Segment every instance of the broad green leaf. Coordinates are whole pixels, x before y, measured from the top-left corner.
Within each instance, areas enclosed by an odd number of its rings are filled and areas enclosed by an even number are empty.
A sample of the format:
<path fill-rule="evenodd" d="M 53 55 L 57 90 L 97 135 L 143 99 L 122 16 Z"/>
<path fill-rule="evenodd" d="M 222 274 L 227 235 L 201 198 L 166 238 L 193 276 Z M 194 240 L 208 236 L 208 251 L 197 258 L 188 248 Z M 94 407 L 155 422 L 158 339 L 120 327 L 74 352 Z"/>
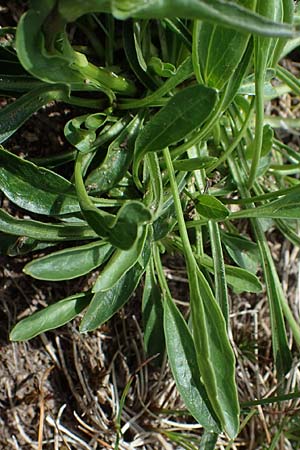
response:
<path fill-rule="evenodd" d="M 246 50 L 250 35 L 244 32 L 242 33 L 234 29 L 230 29 L 206 22 L 202 22 L 196 37 L 197 41 L 197 45 L 193 47 L 197 49 L 197 54 L 192 56 L 197 59 L 198 57 L 204 83 L 208 86 L 221 90 L 234 73 Z M 248 0 L 243 2 L 239 1 L 235 2 L 242 5 L 249 10 L 253 10 L 256 0 Z"/>
<path fill-rule="evenodd" d="M 148 151 L 158 151 L 181 140 L 201 125 L 208 117 L 213 110 L 215 106 L 217 98 L 217 94 L 215 90 L 202 86 L 195 85 L 186 88 L 174 95 L 168 102 L 144 127 L 136 140 L 134 170 L 137 177 L 138 167 L 141 160 Z"/>
<path fill-rule="evenodd" d="M 227 333 L 226 323 L 221 310 L 212 293 L 210 286 L 202 273 L 195 265 L 188 261 L 188 267 L 192 320 L 193 334 L 198 364 L 201 374 L 201 378 L 214 411 L 220 422 L 224 431 L 232 438 L 236 437 L 239 427 L 239 406 L 237 394 L 237 387 L 235 381 L 235 360 L 233 351 L 231 347 Z"/>
<path fill-rule="evenodd" d="M 226 219 L 229 215 L 229 210 L 225 207 L 221 201 L 214 197 L 208 194 L 199 194 L 196 198 L 195 208 L 200 215 L 209 219 L 214 220 L 222 220 Z"/>
<path fill-rule="evenodd" d="M 80 224 L 57 224 L 45 223 L 30 219 L 18 219 L 13 217 L 0 208 L 0 231 L 11 235 L 24 236 L 30 237 L 42 241 L 62 241 L 84 239 L 95 239 L 97 235 L 89 226 Z"/>
<path fill-rule="evenodd" d="M 100 274 L 93 287 L 93 292 L 104 291 L 111 289 L 119 280 L 123 276 L 138 262 L 141 255 L 147 238 L 147 233 L 148 229 L 145 225 L 145 227 L 140 227 L 137 238 L 133 245 L 127 250 L 117 249 L 104 268 Z"/>
<path fill-rule="evenodd" d="M 103 292 L 101 291 L 95 293 L 91 302 L 81 322 L 80 329 L 81 332 L 91 331 L 95 329 L 112 317 L 129 299 L 135 290 L 139 282 L 141 277 L 145 270 L 150 257 L 150 238 L 145 245 L 140 259 L 130 270 L 125 273 L 112 288 Z"/>
<path fill-rule="evenodd" d="M 133 119 L 112 143 L 109 145 L 107 153 L 104 160 L 101 165 L 92 171 L 88 176 L 85 182 L 86 186 L 91 186 L 90 191 L 94 193 L 105 192 L 115 186 L 125 175 L 132 160 L 135 140 L 140 130 L 141 123 L 141 119 L 139 115 L 136 115 Z"/>
<path fill-rule="evenodd" d="M 0 189 L 12 202 L 25 209 L 39 214 L 52 215 L 56 215 L 72 213 L 80 211 L 80 207 L 77 199 L 75 190 L 71 183 L 61 176 L 47 169 L 40 167 L 13 154 L 0 147 Z"/>
<path fill-rule="evenodd" d="M 258 293 L 262 291 L 262 286 L 257 276 L 245 269 L 225 264 L 225 271 L 227 283 L 231 286 L 236 293 L 251 292 Z M 206 255 L 199 257 L 200 265 L 208 269 L 209 272 L 214 273 L 213 262 L 212 258 Z"/>
<path fill-rule="evenodd" d="M 193 338 L 185 321 L 172 299 L 166 296 L 164 300 L 164 331 L 169 362 L 176 384 L 177 388 L 187 407 L 190 412 L 199 423 L 208 430 L 219 431 L 220 429 L 218 419 L 216 419 L 206 391 L 201 381 L 201 376 L 197 362 L 197 358 Z"/>
<path fill-rule="evenodd" d="M 173 161 L 173 166 L 175 170 L 186 171 L 192 171 L 196 170 L 209 168 L 212 165 L 217 161 L 217 158 L 208 156 L 202 156 L 204 157 L 196 158 L 198 157 L 188 159 L 178 160 Z"/>
<path fill-rule="evenodd" d="M 177 17 L 196 19 L 234 28 L 243 32 L 249 32 L 260 35 L 284 37 L 289 38 L 293 37 L 293 30 L 291 26 L 287 24 L 276 23 L 234 3 L 221 0 L 154 0 L 150 2 L 142 2 L 139 0 L 112 0 L 112 12 L 117 19 L 125 19 L 132 17 L 146 19 L 156 18 Z"/>
<path fill-rule="evenodd" d="M 81 246 L 69 248 L 55 252 L 41 258 L 35 259 L 26 265 L 23 270 L 27 274 L 38 279 L 50 281 L 57 281 L 73 279 L 86 274 L 103 264 L 111 254 L 112 250 L 111 245 L 104 241 L 99 241 Z"/>
<path fill-rule="evenodd" d="M 236 264 L 241 267 L 253 273 L 257 272 L 260 261 L 260 257 L 257 244 L 242 236 L 237 235 L 229 233 L 221 232 L 221 236 L 222 242 L 226 249 L 229 255 Z"/>
<path fill-rule="evenodd" d="M 25 318 L 15 325 L 10 334 L 10 339 L 13 341 L 21 341 L 30 339 L 46 331 L 57 328 L 67 323 L 80 314 L 83 309 L 87 307 L 93 296 L 89 293 L 80 293 L 59 301 Z"/>
<path fill-rule="evenodd" d="M 2 143 L 8 139 L 12 135 L 37 111 L 43 106 L 54 100 L 64 100 L 68 98 L 69 94 L 69 90 L 67 86 L 60 84 L 48 85 L 37 88 L 25 94 L 12 103 L 0 110 L 0 143 Z"/>
<path fill-rule="evenodd" d="M 165 347 L 165 341 L 163 323 L 163 304 L 162 293 L 156 280 L 154 271 L 150 262 L 147 267 L 144 285 L 142 301 L 143 331 L 144 329 L 144 344 L 147 355 L 152 356 L 157 355 L 154 361 L 154 364 L 158 365 L 162 363 L 164 357 Z"/>

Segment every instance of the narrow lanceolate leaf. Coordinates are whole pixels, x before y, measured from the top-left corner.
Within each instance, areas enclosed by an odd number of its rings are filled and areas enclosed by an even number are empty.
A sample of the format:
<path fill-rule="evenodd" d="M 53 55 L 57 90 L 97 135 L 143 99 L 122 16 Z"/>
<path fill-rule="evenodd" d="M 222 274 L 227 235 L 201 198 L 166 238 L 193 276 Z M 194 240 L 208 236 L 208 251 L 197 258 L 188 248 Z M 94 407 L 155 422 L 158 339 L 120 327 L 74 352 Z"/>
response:
<path fill-rule="evenodd" d="M 137 175 L 139 163 L 145 154 L 150 151 L 158 151 L 181 140 L 203 124 L 213 110 L 217 100 L 217 94 L 215 90 L 202 86 L 195 85 L 184 89 L 176 94 L 169 101 L 146 125 L 142 130 L 136 141 L 135 150 L 135 158 L 134 167 L 135 175 Z"/>
<path fill-rule="evenodd" d="M 147 236 L 148 229 L 145 225 L 145 227 L 140 227 L 137 238 L 135 242 L 130 249 L 126 250 L 117 249 L 99 276 L 93 288 L 93 292 L 104 291 L 112 288 L 120 279 L 123 276 L 137 263 L 140 257 L 144 247 Z"/>
<path fill-rule="evenodd" d="M 262 291 L 262 286 L 257 276 L 245 269 L 225 264 L 225 271 L 227 283 L 231 286 L 236 293 L 251 292 L 258 293 Z M 203 255 L 198 258 L 200 265 L 206 268 L 209 272 L 214 273 L 213 262 L 212 258 L 206 255 Z"/>
<path fill-rule="evenodd" d="M 230 215 L 228 209 L 223 205 L 221 201 L 214 197 L 208 194 L 201 194 L 196 197 L 196 203 L 195 207 L 198 213 L 202 216 L 212 220 L 223 220 Z"/>
<path fill-rule="evenodd" d="M 257 244 L 242 236 L 235 234 L 221 232 L 222 243 L 225 247 L 229 255 L 232 259 L 238 266 L 247 270 L 253 273 L 257 272 L 260 261 L 260 257 L 258 248 Z"/>
<path fill-rule="evenodd" d="M 144 344 L 146 352 L 149 356 L 157 355 L 153 363 L 160 365 L 163 361 L 165 349 L 165 341 L 163 325 L 163 302 L 161 290 L 155 277 L 154 269 L 150 262 L 147 267 L 144 285 L 142 301 L 143 328 L 144 330 Z"/>
<path fill-rule="evenodd" d="M 202 273 L 194 265 L 188 267 L 192 314 L 193 334 L 197 358 L 202 380 L 215 413 L 220 421 L 223 430 L 232 438 L 236 437 L 239 427 L 239 406 L 237 394 L 237 389 L 235 381 L 235 358 L 228 338 L 226 324 L 224 317 L 220 308 L 213 295 L 209 285 Z"/>
<path fill-rule="evenodd" d="M 29 211 L 40 214 L 51 215 L 55 215 L 66 214 L 80 211 L 80 207 L 77 199 L 75 190 L 71 183 L 61 176 L 45 168 L 39 167 L 32 163 L 14 155 L 0 147 L 0 189 L 12 202 Z"/>
<path fill-rule="evenodd" d="M 266 239 L 261 226 L 258 220 L 253 220 L 252 224 L 258 243 L 261 255 L 262 263 L 269 303 L 271 323 L 273 353 L 275 362 L 279 377 L 282 381 L 284 375 L 290 370 L 292 361 L 291 354 L 289 349 L 286 331 L 283 316 L 283 306 L 289 314 L 291 314 L 283 293 L 281 284 L 279 280 L 275 265 Z"/>
<path fill-rule="evenodd" d="M 37 111 L 43 106 L 53 100 L 62 100 L 68 98 L 69 90 L 66 85 L 56 84 L 52 85 L 48 85 L 37 88 L 25 94 L 14 102 L 3 108 L 0 112 L 0 143 L 2 143 L 8 139 L 12 135 Z"/>
<path fill-rule="evenodd" d="M 61 224 L 55 225 L 57 224 L 44 223 L 39 221 L 24 219 L 17 219 L 8 214 L 4 210 L 0 209 L 0 231 L 9 234 L 20 236 L 25 236 L 40 240 L 41 241 L 60 241 L 84 239 L 95 239 L 97 235 L 89 226 L 78 224 Z"/>
<path fill-rule="evenodd" d="M 132 160 L 135 141 L 141 126 L 141 119 L 138 114 L 126 127 L 119 135 L 109 146 L 106 156 L 100 167 L 98 167 L 90 173 L 85 182 L 86 186 L 91 186 L 91 191 L 99 193 L 101 192 L 105 192 L 115 186 L 125 175 Z"/>
<path fill-rule="evenodd" d="M 82 320 L 80 327 L 81 332 L 91 331 L 95 329 L 105 322 L 117 312 L 129 299 L 135 290 L 147 266 L 150 256 L 150 239 L 146 241 L 146 242 L 139 261 L 128 271 L 123 275 L 113 287 L 105 291 L 100 291 L 95 294 Z"/>
<path fill-rule="evenodd" d="M 173 166 L 175 170 L 184 171 L 191 171 L 203 169 L 207 169 L 217 161 L 217 158 L 208 156 L 204 156 L 202 157 L 197 157 L 188 159 L 178 160 L 177 160 L 173 162 Z"/>
<path fill-rule="evenodd" d="M 49 254 L 49 255 L 33 260 L 24 267 L 23 271 L 27 274 L 37 279 L 53 281 L 69 280 L 86 274 L 98 267 L 105 262 L 112 252 L 112 248 L 110 244 L 104 241 L 99 241 L 81 246 L 69 248 Z"/>
<path fill-rule="evenodd" d="M 197 358 L 192 335 L 184 319 L 172 299 L 166 296 L 164 303 L 164 328 L 168 357 L 171 369 L 176 382 L 177 389 L 182 397 L 187 408 L 194 417 L 202 426 L 211 431 L 220 431 L 220 426 L 214 413 L 206 391 L 201 381 L 201 376 L 197 362 Z"/>
<path fill-rule="evenodd" d="M 116 18 L 121 19 L 126 19 L 130 17 L 141 18 L 155 18 L 178 17 L 196 19 L 207 21 L 221 25 L 235 28 L 243 32 L 250 32 L 260 35 L 284 37 L 290 38 L 293 37 L 293 30 L 291 26 L 287 24 L 275 23 L 233 2 L 229 2 L 222 0 L 192 0 L 188 1 L 176 0 L 166 0 L 146 2 L 142 2 L 139 0 L 112 0 L 112 11 Z"/>
<path fill-rule="evenodd" d="M 11 341 L 21 341 L 30 339 L 46 331 L 57 328 L 67 323 L 81 313 L 82 310 L 87 307 L 92 297 L 91 293 L 80 293 L 66 298 L 47 307 L 22 320 L 15 326 L 11 332 L 10 337 Z"/>
<path fill-rule="evenodd" d="M 284 196 L 279 199 L 255 208 L 243 210 L 230 214 L 230 219 L 241 218 L 263 218 L 286 219 L 300 219 L 300 211 L 299 194 L 295 191 Z"/>

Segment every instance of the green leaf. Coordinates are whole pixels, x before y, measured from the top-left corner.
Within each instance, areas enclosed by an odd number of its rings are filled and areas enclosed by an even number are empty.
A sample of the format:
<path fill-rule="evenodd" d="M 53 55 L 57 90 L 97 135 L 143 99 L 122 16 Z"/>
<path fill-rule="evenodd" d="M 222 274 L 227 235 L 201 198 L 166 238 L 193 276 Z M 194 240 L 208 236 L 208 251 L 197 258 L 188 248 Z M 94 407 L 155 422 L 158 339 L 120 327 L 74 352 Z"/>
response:
<path fill-rule="evenodd" d="M 8 214 L 4 210 L 0 209 L 0 231 L 8 234 L 20 236 L 25 236 L 40 240 L 41 241 L 62 241 L 84 239 L 95 239 L 97 235 L 89 226 L 80 224 L 57 224 L 45 223 L 30 219 L 17 219 Z"/>
<path fill-rule="evenodd" d="M 260 223 L 258 220 L 253 220 L 252 224 L 258 243 L 261 255 L 264 276 L 267 290 L 270 312 L 272 336 L 272 342 L 274 359 L 278 373 L 279 380 L 282 380 L 285 374 L 290 370 L 292 362 L 291 354 L 289 348 L 282 310 L 284 307 L 286 314 L 291 315 L 288 304 L 285 299 L 281 284 L 279 280 L 275 265 L 265 236 Z M 299 326 L 300 325 L 296 324 L 296 329 L 299 336 Z M 291 325 L 295 327 L 295 321 L 292 321 Z"/>
<path fill-rule="evenodd" d="M 223 430 L 232 438 L 236 437 L 239 427 L 239 406 L 237 394 L 237 387 L 235 381 L 235 358 L 228 338 L 225 320 L 221 310 L 212 293 L 210 286 L 200 270 L 195 265 L 188 261 L 188 268 L 190 292 L 192 318 L 193 334 L 198 364 L 202 380 L 215 413 L 220 421 Z"/>
<path fill-rule="evenodd" d="M 217 161 L 217 158 L 208 156 L 205 156 L 201 157 L 197 157 L 188 159 L 178 160 L 173 161 L 173 166 L 175 170 L 186 171 L 191 171 L 203 169 L 207 169 Z"/>
<path fill-rule="evenodd" d="M 31 116 L 43 106 L 54 100 L 64 100 L 68 98 L 69 94 L 69 90 L 67 86 L 60 84 L 48 85 L 37 88 L 23 95 L 14 102 L 0 110 L 0 143 L 2 143 L 15 133 Z"/>
<path fill-rule="evenodd" d="M 230 219 L 243 218 L 264 218 L 287 219 L 300 219 L 300 209 L 299 196 L 298 192 L 292 192 L 284 196 L 283 196 L 277 200 L 268 203 L 257 207 L 239 211 L 230 214 Z"/>
<path fill-rule="evenodd" d="M 49 254 L 49 255 L 33 260 L 24 267 L 23 271 L 27 274 L 37 279 L 52 281 L 57 281 L 73 279 L 86 274 L 103 264 L 111 254 L 112 250 L 111 245 L 104 241 L 99 241 L 81 246 L 69 248 Z"/>
<path fill-rule="evenodd" d="M 163 325 L 163 309 L 162 294 L 156 280 L 154 270 L 150 263 L 148 264 L 145 278 L 142 301 L 143 328 L 144 332 L 144 344 L 147 355 L 151 356 L 158 355 L 154 360 L 154 364 L 158 365 L 163 362 L 165 347 L 165 341 Z"/>
<path fill-rule="evenodd" d="M 174 76 L 176 73 L 176 69 L 174 65 L 170 63 L 163 62 L 160 58 L 152 56 L 148 64 L 148 68 L 149 66 L 158 76 L 162 77 L 166 77 L 168 78 Z"/>
<path fill-rule="evenodd" d="M 164 302 L 164 328 L 168 357 L 170 365 L 176 384 L 178 390 L 183 399 L 185 404 L 190 412 L 202 426 L 212 431 L 220 431 L 218 420 L 216 419 L 206 391 L 201 381 L 201 376 L 197 362 L 197 358 L 193 338 L 185 321 L 172 299 L 166 296 Z"/>
<path fill-rule="evenodd" d="M 120 248 L 125 250 L 131 247 L 137 238 L 138 232 L 138 227 L 145 224 L 150 222 L 152 217 L 151 213 L 147 207 L 140 202 L 136 201 L 130 201 L 122 206 L 119 211 L 114 222 L 111 224 L 111 228 L 109 232 L 109 239 L 112 245 Z"/>
<path fill-rule="evenodd" d="M 40 214 L 51 215 L 56 215 L 72 213 L 80 211 L 80 207 L 77 199 L 75 190 L 71 183 L 56 173 L 44 168 L 38 166 L 15 155 L 5 150 L 0 145 L 0 189 L 12 202 L 29 211 Z"/>
<path fill-rule="evenodd" d="M 17 323 L 10 333 L 10 339 L 13 341 L 22 341 L 30 339 L 46 331 L 57 328 L 67 323 L 77 316 L 85 308 L 86 308 L 90 301 L 92 296 L 88 293 L 80 293 L 66 298 L 47 307 L 42 310 L 35 313 Z"/>
<path fill-rule="evenodd" d="M 293 30 L 291 26 L 286 24 L 276 23 L 234 3 L 221 0 L 191 0 L 187 1 L 179 0 L 166 0 L 146 2 L 140 2 L 140 0 L 112 0 L 112 12 L 117 19 L 125 19 L 132 17 L 145 19 L 178 17 L 202 20 L 217 24 L 234 28 L 243 32 L 251 32 L 259 35 L 285 37 L 289 38 L 293 37 Z"/>
<path fill-rule="evenodd" d="M 141 119 L 139 115 L 136 115 L 133 119 L 125 128 L 113 142 L 109 145 L 107 153 L 104 160 L 101 164 L 101 166 L 93 170 L 88 176 L 85 182 L 86 186 L 92 186 L 90 190 L 94 193 L 106 192 L 116 185 L 125 175 L 132 160 L 135 140 L 140 130 L 141 123 Z"/>
<path fill-rule="evenodd" d="M 208 86 L 221 90 L 234 73 L 245 52 L 250 36 L 244 32 L 242 33 L 234 29 L 230 29 L 215 25 L 205 22 L 201 22 L 200 29 L 197 35 L 197 42 L 196 47 L 197 51 L 197 55 L 193 55 L 194 58 L 198 57 L 204 83 Z M 243 2 L 243 6 L 252 11 L 256 0 L 248 0 Z M 238 0 L 237 4 L 242 3 Z"/>
<path fill-rule="evenodd" d="M 101 127 L 105 122 L 107 120 L 107 116 L 105 114 L 98 113 L 89 115 L 88 114 L 76 117 L 67 122 L 64 128 L 64 133 L 67 140 L 78 150 L 84 153 L 91 151 L 95 142 L 97 136 L 96 133 L 97 128 Z"/>
<path fill-rule="evenodd" d="M 130 270 L 125 273 L 112 288 L 103 292 L 101 290 L 95 294 L 82 320 L 80 327 L 81 332 L 91 331 L 95 329 L 112 317 L 129 299 L 135 290 L 139 282 L 141 277 L 145 270 L 150 257 L 150 239 L 148 239 L 145 245 L 140 259 Z"/>
<path fill-rule="evenodd" d="M 222 202 L 216 198 L 208 194 L 199 194 L 196 198 L 196 202 L 195 207 L 197 211 L 200 215 L 212 220 L 222 220 L 226 219 L 229 215 L 228 209 L 224 206 Z"/>
<path fill-rule="evenodd" d="M 115 216 L 101 209 L 97 209 L 87 194 L 82 177 L 82 161 L 83 155 L 79 153 L 75 165 L 75 185 L 82 212 L 86 220 L 90 226 L 99 236 L 107 238 L 111 244 L 123 250 L 128 250 L 134 243 L 137 238 L 138 230 L 139 226 L 150 222 L 152 216 L 150 211 L 143 203 L 132 200 L 124 203 Z"/>
<path fill-rule="evenodd" d="M 214 290 L 215 294 L 215 298 L 220 307 L 224 317 L 227 328 L 229 323 L 229 311 L 228 290 L 227 285 L 228 279 L 226 271 L 220 235 L 219 224 L 210 220 L 208 223 L 208 227 L 211 245 L 212 256 L 215 288 Z"/>
<path fill-rule="evenodd" d="M 133 245 L 127 250 L 117 249 L 105 267 L 100 274 L 93 287 L 93 292 L 104 291 L 111 289 L 119 280 L 125 274 L 138 262 L 143 250 L 147 237 L 148 227 L 140 227 L 137 238 Z"/>
<path fill-rule="evenodd" d="M 217 443 L 218 435 L 215 433 L 210 432 L 205 430 L 204 434 L 202 435 L 200 445 L 199 450 L 215 450 Z"/>
<path fill-rule="evenodd" d="M 200 126 L 208 117 L 213 110 L 215 106 L 217 98 L 217 94 L 215 90 L 202 86 L 195 85 L 186 88 L 174 95 L 162 109 L 148 122 L 139 135 L 136 141 L 135 150 L 134 172 L 137 177 L 139 163 L 146 153 L 150 151 L 159 151 L 181 140 Z"/>
<path fill-rule="evenodd" d="M 231 286 L 236 293 L 251 292 L 258 293 L 262 291 L 262 286 L 257 276 L 245 269 L 225 264 L 225 271 L 227 283 Z M 204 255 L 198 258 L 200 265 L 201 265 L 208 269 L 209 272 L 213 274 L 214 273 L 213 262 L 212 258 L 206 255 Z"/>
<path fill-rule="evenodd" d="M 221 236 L 222 242 L 226 249 L 229 255 L 236 264 L 241 267 L 253 273 L 257 272 L 260 261 L 260 257 L 257 244 L 251 241 L 247 238 L 234 234 L 229 233 L 221 232 Z"/>

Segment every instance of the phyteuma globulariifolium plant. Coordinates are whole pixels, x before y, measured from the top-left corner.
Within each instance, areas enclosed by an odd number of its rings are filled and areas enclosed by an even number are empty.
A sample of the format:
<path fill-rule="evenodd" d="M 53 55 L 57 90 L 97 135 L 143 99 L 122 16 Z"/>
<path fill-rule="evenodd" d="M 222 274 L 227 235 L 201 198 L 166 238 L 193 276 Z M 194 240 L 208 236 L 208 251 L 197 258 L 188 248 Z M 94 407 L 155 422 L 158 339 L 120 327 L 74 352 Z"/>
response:
<path fill-rule="evenodd" d="M 17 218 L 0 209 L 1 251 L 11 256 L 28 253 L 34 256 L 23 270 L 29 276 L 48 282 L 70 280 L 99 269 L 99 275 L 91 289 L 56 302 L 17 323 L 11 332 L 11 339 L 16 341 L 29 339 L 45 331 L 59 327 L 81 314 L 80 332 L 87 332 L 99 327 L 128 302 L 142 279 L 143 292 L 142 305 L 146 352 L 151 356 L 158 353 L 161 361 L 166 351 L 177 387 L 190 413 L 205 429 L 202 445 L 213 449 L 219 432 L 233 440 L 239 432 L 240 412 L 235 375 L 235 358 L 230 340 L 230 304 L 228 300 L 228 286 L 235 293 L 261 293 L 262 285 L 256 274 L 260 267 L 268 298 L 274 361 L 281 386 L 291 366 L 292 355 L 287 337 L 287 329 L 296 348 L 300 346 L 299 327 L 285 298 L 266 238 L 266 229 L 270 222 L 294 245 L 299 245 L 300 193 L 299 175 L 300 157 L 295 150 L 275 138 L 276 118 L 265 117 L 264 104 L 286 92 L 300 93 L 300 82 L 277 62 L 297 45 L 297 18 L 293 0 L 203 0 L 181 1 L 97 0 L 86 2 L 65 0 L 33 1 L 14 29 L 0 29 L 2 37 L 10 34 L 11 40 L 1 39 L 2 73 L 0 79 L 1 94 L 17 98 L 0 112 L 0 141 L 3 145 L 36 111 L 54 100 L 80 108 L 80 114 L 64 124 L 64 134 L 73 151 L 33 159 L 20 157 L 0 147 L 0 189 L 7 199 L 40 220 Z M 179 252 L 185 258 L 190 294 L 190 309 L 188 323 L 173 300 L 163 268 L 161 254 Z M 69 23 L 86 39 L 84 45 L 72 45 L 67 30 Z M 57 167 L 72 163 L 69 178 L 61 176 Z M 240 232 L 239 219 L 249 222 L 248 232 Z"/>

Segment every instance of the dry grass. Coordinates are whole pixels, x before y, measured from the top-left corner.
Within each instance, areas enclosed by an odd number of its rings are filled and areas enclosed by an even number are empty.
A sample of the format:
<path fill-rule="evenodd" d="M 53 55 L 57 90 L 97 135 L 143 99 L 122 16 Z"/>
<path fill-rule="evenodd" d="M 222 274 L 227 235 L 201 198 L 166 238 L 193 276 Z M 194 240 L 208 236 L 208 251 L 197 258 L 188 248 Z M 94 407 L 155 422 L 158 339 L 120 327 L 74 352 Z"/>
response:
<path fill-rule="evenodd" d="M 85 281 L 80 279 L 78 286 L 71 286 L 66 283 L 50 285 L 36 282 L 29 284 L 29 279 L 16 268 L 11 269 L 12 261 L 2 257 L 2 266 L 10 268 L 2 271 L 1 304 L 0 397 L 0 426 L 3 431 L 0 437 L 0 448 L 4 450 L 113 449 L 119 439 L 119 450 L 138 449 L 148 450 L 196 448 L 202 430 L 185 412 L 166 363 L 159 368 L 144 354 L 142 333 L 140 327 L 140 303 L 138 296 L 132 299 L 128 306 L 106 325 L 96 332 L 83 335 L 78 333 L 78 320 L 54 332 L 49 332 L 26 343 L 9 343 L 7 334 L 13 323 L 34 309 L 42 307 L 58 296 L 68 295 Z M 278 387 L 272 359 L 268 306 L 265 297 L 239 296 L 232 295 L 232 328 L 234 347 L 238 362 L 237 375 L 241 402 L 274 396 Z M 224 436 L 219 439 L 218 448 L 254 450 L 269 448 L 278 430 L 282 427 L 283 432 L 274 449 L 292 449 L 291 440 L 284 436 L 293 425 L 295 433 L 300 434 L 299 401 L 291 400 L 282 403 L 244 409 L 242 419 L 248 422 L 234 443 L 229 443 Z M 272 243 L 282 277 L 285 291 L 295 314 L 299 315 L 299 250 L 285 242 L 281 245 Z M 285 390 L 289 392 L 300 388 L 299 361 L 295 360 L 291 371 L 287 376 Z M 169 267 L 167 272 L 178 298 L 185 289 L 184 275 Z M 181 445 L 171 441 L 171 436 L 186 438 Z"/>

